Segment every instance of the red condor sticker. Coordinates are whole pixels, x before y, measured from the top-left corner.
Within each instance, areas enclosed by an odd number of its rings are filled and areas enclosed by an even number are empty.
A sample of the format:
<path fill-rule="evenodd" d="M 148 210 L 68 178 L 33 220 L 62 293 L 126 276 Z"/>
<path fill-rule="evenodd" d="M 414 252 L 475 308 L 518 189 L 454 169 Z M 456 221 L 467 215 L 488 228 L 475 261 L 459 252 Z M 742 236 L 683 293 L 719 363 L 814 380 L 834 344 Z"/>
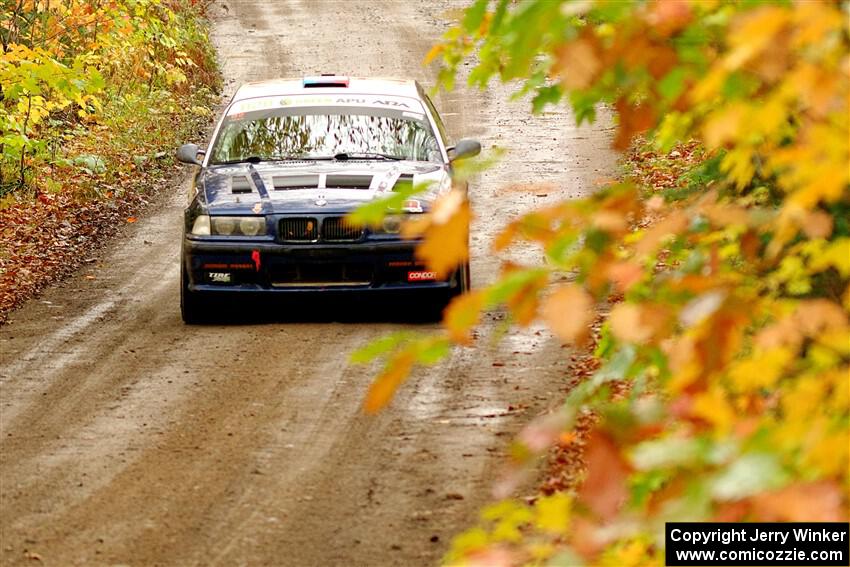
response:
<path fill-rule="evenodd" d="M 437 274 L 433 271 L 409 271 L 407 275 L 408 282 L 419 281 L 433 281 L 437 279 Z"/>

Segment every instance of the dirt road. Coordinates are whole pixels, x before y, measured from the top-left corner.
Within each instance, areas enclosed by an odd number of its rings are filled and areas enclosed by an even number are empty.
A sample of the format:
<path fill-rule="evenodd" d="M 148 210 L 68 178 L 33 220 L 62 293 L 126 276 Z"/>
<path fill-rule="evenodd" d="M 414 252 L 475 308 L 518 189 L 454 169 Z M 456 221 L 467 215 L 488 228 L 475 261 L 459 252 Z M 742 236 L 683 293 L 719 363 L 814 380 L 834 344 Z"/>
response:
<path fill-rule="evenodd" d="M 316 318 L 185 328 L 178 313 L 180 218 L 186 192 L 185 177 L 177 179 L 157 210 L 130 227 L 90 268 L 12 314 L 12 323 L 0 328 L 0 557 L 2 564 L 81 565 L 428 565 L 438 561 L 453 533 L 469 524 L 485 499 L 510 435 L 545 407 L 562 387 L 566 352 L 536 328 L 492 344 L 502 317 L 496 313 L 485 322 L 476 351 L 459 350 L 444 363 L 420 373 L 402 389 L 390 408 L 375 418 L 360 414 L 360 403 L 374 370 L 347 365 L 348 352 L 391 330 L 430 326 L 349 318 L 340 323 L 327 311 Z M 410 76 L 433 85 L 433 74 L 419 62 L 447 25 L 445 14 L 456 2 L 350 2 L 231 0 L 217 6 L 214 40 L 220 52 L 229 95 L 240 81 L 332 71 L 352 75 Z M 499 144 L 515 148 L 501 164 L 470 187 L 477 217 L 473 227 L 473 284 L 490 280 L 498 267 L 487 248 L 497 226 L 511 215 L 548 199 L 591 192 L 594 180 L 610 174 L 615 158 L 607 149 L 610 130 L 606 116 L 593 128 L 576 129 L 565 111 L 531 119 L 525 103 L 507 104 L 507 88 L 481 93 L 461 90 L 436 99 L 454 135 L 478 137 L 486 147 Z M 507 195 L 500 187 L 521 181 L 552 181 L 559 189 Z"/>

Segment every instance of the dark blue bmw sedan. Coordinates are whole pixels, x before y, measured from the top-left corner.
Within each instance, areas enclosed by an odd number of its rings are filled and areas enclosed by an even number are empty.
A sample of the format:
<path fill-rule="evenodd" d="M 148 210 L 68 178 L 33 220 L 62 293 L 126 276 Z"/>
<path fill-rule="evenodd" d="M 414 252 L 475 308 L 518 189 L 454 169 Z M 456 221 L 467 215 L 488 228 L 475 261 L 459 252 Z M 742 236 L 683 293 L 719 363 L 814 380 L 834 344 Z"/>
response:
<path fill-rule="evenodd" d="M 196 323 L 215 313 L 222 302 L 241 297 L 275 294 L 369 293 L 417 294 L 440 310 L 454 296 L 468 289 L 470 277 L 468 262 L 442 279 L 419 262 L 414 253 L 417 242 L 400 238 L 400 227 L 406 216 L 427 213 L 434 199 L 451 188 L 452 161 L 477 154 L 481 145 L 469 139 L 449 146 L 443 124 L 424 90 L 414 81 L 321 76 L 311 78 L 248 83 L 239 89 L 222 115 L 207 152 L 190 143 L 178 149 L 178 160 L 199 166 L 190 203 L 185 212 L 181 278 L 181 312 L 185 323 Z M 375 227 L 354 226 L 346 221 L 346 215 L 361 205 L 412 184 L 427 187 Z"/>

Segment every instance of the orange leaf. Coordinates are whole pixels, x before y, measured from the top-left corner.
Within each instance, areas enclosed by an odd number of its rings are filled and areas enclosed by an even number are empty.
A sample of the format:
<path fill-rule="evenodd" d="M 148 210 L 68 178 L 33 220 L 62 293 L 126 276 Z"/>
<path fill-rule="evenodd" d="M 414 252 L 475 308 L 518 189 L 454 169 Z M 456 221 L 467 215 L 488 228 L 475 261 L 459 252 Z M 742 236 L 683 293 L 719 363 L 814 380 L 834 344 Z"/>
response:
<path fill-rule="evenodd" d="M 446 309 L 443 323 L 449 333 L 450 338 L 456 343 L 465 344 L 469 344 L 471 341 L 470 331 L 479 321 L 484 304 L 485 297 L 481 291 L 473 291 L 455 298 Z"/>
<path fill-rule="evenodd" d="M 762 493 L 755 496 L 753 510 L 756 515 L 756 520 L 766 522 L 838 522 L 847 520 L 847 513 L 841 488 L 833 482 L 827 481 L 820 481 L 810 483 L 791 485 L 776 491 Z"/>
<path fill-rule="evenodd" d="M 633 343 L 644 344 L 664 334 L 669 328 L 671 317 L 669 309 L 659 305 L 620 303 L 612 309 L 609 319 L 613 334 L 620 340 Z"/>
<path fill-rule="evenodd" d="M 709 147 L 719 147 L 723 146 L 728 142 L 736 140 L 742 128 L 746 128 L 746 120 L 747 108 L 744 103 L 737 102 L 731 104 L 724 109 L 716 111 L 710 115 L 703 127 L 703 136 L 706 142 Z"/>
<path fill-rule="evenodd" d="M 678 0 L 658 0 L 651 3 L 649 15 L 647 19 L 654 33 L 667 37 L 685 27 L 692 20 L 692 10 L 689 3 Z"/>
<path fill-rule="evenodd" d="M 806 213 L 801 222 L 802 229 L 808 237 L 813 239 L 818 238 L 826 238 L 830 236 L 833 230 L 833 216 L 823 211 L 817 210 Z"/>
<path fill-rule="evenodd" d="M 506 304 L 515 319 L 520 326 L 527 326 L 536 318 L 539 301 L 539 293 L 546 284 L 549 279 L 545 273 L 538 277 L 527 282 L 507 299 Z"/>
<path fill-rule="evenodd" d="M 628 465 L 611 437 L 603 431 L 597 430 L 592 433 L 587 442 L 585 458 L 587 463 L 586 479 L 582 484 L 578 492 L 578 499 L 585 504 L 602 520 L 609 520 L 614 517 L 628 496 L 629 492 L 626 483 L 630 470 Z"/>
<path fill-rule="evenodd" d="M 471 219 L 471 214 L 468 202 L 464 199 L 459 202 L 446 202 L 452 198 L 452 192 L 438 200 L 431 218 L 431 223 L 425 232 L 425 240 L 416 248 L 416 256 L 424 261 L 430 270 L 437 272 L 438 277 L 444 277 L 451 271 L 469 258 L 468 241 L 469 224 Z M 439 206 L 442 200 L 443 206 Z"/>
<path fill-rule="evenodd" d="M 408 351 L 402 351 L 394 356 L 382 373 L 371 385 L 364 401 L 364 411 L 370 414 L 376 413 L 388 404 L 401 382 L 409 375 L 415 361 L 415 355 Z"/>
<path fill-rule="evenodd" d="M 682 210 L 672 212 L 672 213 L 649 228 L 636 246 L 636 251 L 639 256 L 655 251 L 657 247 L 664 239 L 682 232 L 687 228 L 689 220 L 687 216 Z"/>
<path fill-rule="evenodd" d="M 138 220 L 136 219 L 138 218 L 130 216 L 132 217 L 128 217 L 126 221 L 128 223 L 134 223 Z"/>
<path fill-rule="evenodd" d="M 595 37 L 586 33 L 584 37 L 564 44 L 556 50 L 556 61 L 554 67 L 556 74 L 561 77 L 561 81 L 565 88 L 571 90 L 577 90 L 589 87 L 602 67 L 602 63 L 599 57 Z"/>
<path fill-rule="evenodd" d="M 635 262 L 627 261 L 621 261 L 610 264 L 607 271 L 608 278 L 613 282 L 619 291 L 626 292 L 635 284 L 640 281 L 643 276 L 643 269 L 641 265 Z"/>
<path fill-rule="evenodd" d="M 613 144 L 614 148 L 619 150 L 623 150 L 627 149 L 635 135 L 644 132 L 654 126 L 656 118 L 655 112 L 649 105 L 635 105 L 629 102 L 624 98 L 619 98 L 615 105 L 619 119 L 619 124 L 617 134 Z"/>
<path fill-rule="evenodd" d="M 423 65 L 427 65 L 431 63 L 438 55 L 444 51 L 446 45 L 440 44 L 434 44 L 428 52 L 425 57 L 423 61 Z"/>
<path fill-rule="evenodd" d="M 519 233 L 519 224 L 516 222 L 510 222 L 502 231 L 498 233 L 493 242 L 493 251 L 497 252 L 505 249 L 510 245 Z"/>
<path fill-rule="evenodd" d="M 593 299 L 584 289 L 575 284 L 565 284 L 556 289 L 545 301 L 543 307 L 543 316 L 549 326 L 558 337 L 565 342 L 580 342 L 589 335 L 589 327 L 593 319 Z"/>

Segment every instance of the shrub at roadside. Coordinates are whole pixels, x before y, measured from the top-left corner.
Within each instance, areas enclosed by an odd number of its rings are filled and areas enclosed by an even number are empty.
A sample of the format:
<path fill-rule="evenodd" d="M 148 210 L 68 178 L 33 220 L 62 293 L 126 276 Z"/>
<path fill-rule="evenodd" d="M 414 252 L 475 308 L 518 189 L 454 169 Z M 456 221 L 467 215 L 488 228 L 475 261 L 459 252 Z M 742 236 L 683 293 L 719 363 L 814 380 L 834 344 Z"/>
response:
<path fill-rule="evenodd" d="M 204 4 L 191 0 L 121 0 L 102 2 L 83 0 L 3 0 L 0 15 L 0 90 L 0 246 L 0 317 L 51 280 L 75 268 L 90 249 L 143 206 L 170 172 L 174 146 L 207 123 L 220 80 L 204 22 Z"/>
<path fill-rule="evenodd" d="M 599 304 L 612 305 L 595 351 L 601 366 L 571 391 L 561 410 L 528 426 L 512 448 L 518 471 L 556 442 L 568 443 L 579 416 L 596 415 L 584 444 L 585 475 L 574 490 L 552 492 L 531 504 L 507 499 L 482 511 L 482 524 L 456 538 L 446 562 L 453 564 L 663 564 L 663 529 L 665 521 L 820 521 L 848 519 L 850 426 L 850 211 L 848 131 L 848 13 L 836 2 L 727 3 L 718 1 L 582 2 L 476 0 L 428 57 L 442 59 L 442 85 L 450 87 L 460 64 L 475 51 L 478 57 L 469 82 L 484 88 L 490 80 L 521 81 L 536 110 L 565 101 L 580 121 L 593 119 L 596 104 L 610 104 L 618 114 L 617 148 L 625 149 L 642 133 L 655 151 L 634 150 L 628 178 L 586 199 L 560 202 L 511 221 L 494 243 L 497 254 L 519 242 L 539 244 L 547 259 L 543 265 L 519 266 L 508 263 L 496 282 L 458 298 L 445 313 L 443 333 L 431 336 L 396 335 L 363 349 L 356 358 L 384 357 L 387 365 L 367 395 L 366 409 L 379 408 L 417 363 L 430 363 L 454 343 L 474 346 L 471 332 L 484 309 L 504 305 L 520 327 L 542 319 L 563 342 L 581 345 L 587 341 Z M 453 199 L 437 203 L 442 213 L 416 227 L 450 256 L 436 259 L 443 268 L 464 255 L 452 218 L 468 219 L 468 210 L 452 216 Z"/>

